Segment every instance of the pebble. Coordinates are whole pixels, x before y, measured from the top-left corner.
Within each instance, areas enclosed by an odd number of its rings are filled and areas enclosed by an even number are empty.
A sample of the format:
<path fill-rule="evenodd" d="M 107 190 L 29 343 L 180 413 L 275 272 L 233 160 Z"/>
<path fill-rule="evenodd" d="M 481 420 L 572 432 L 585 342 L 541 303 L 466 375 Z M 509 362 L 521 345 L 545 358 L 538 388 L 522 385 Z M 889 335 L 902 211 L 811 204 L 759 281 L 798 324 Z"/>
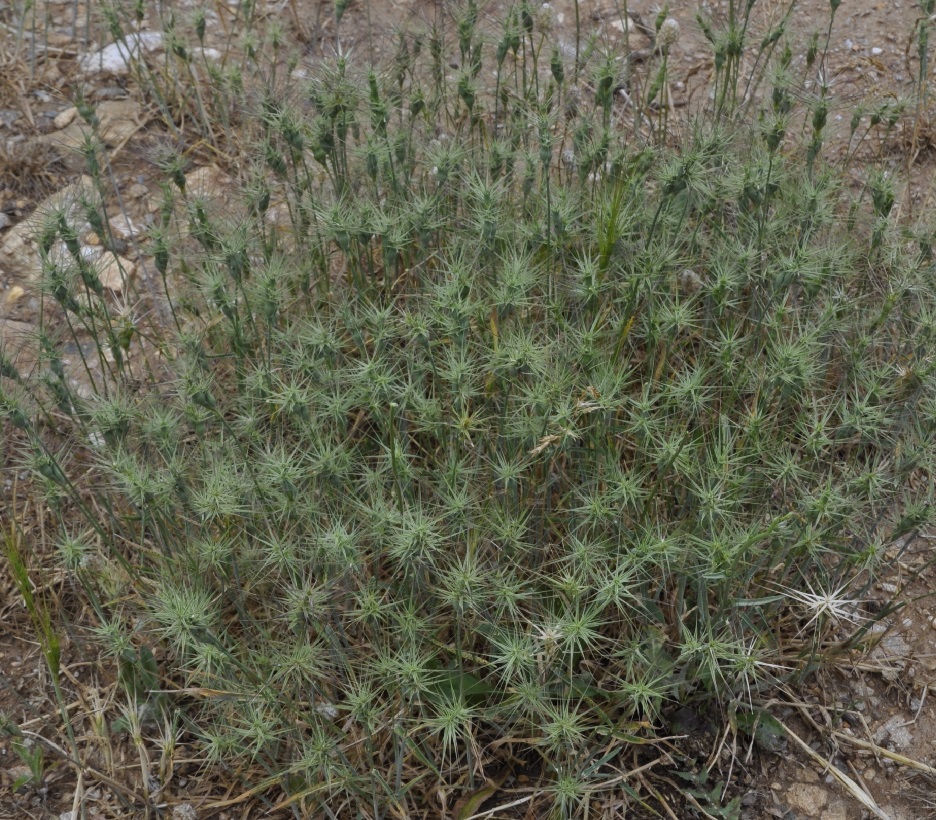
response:
<path fill-rule="evenodd" d="M 95 89 L 91 94 L 92 98 L 96 100 L 119 100 L 128 99 L 129 96 L 126 89 L 119 86 L 105 86 Z"/>
<path fill-rule="evenodd" d="M 74 121 L 78 114 L 78 111 L 76 107 L 72 106 L 62 111 L 53 118 L 53 123 L 57 129 L 64 129 Z"/>
<path fill-rule="evenodd" d="M 804 783 L 795 783 L 788 790 L 786 796 L 788 804 L 808 817 L 820 817 L 823 809 L 828 801 L 828 795 L 822 787 Z"/>
<path fill-rule="evenodd" d="M 902 715 L 895 715 L 889 719 L 875 731 L 873 739 L 879 745 L 887 744 L 891 748 L 902 750 L 910 746 L 913 741 L 913 735 L 907 726 L 908 720 Z"/>
<path fill-rule="evenodd" d="M 110 219 L 109 223 L 112 233 L 117 237 L 123 240 L 128 240 L 140 233 L 140 228 L 134 223 L 132 219 L 121 213 Z"/>
<path fill-rule="evenodd" d="M 162 48 L 163 44 L 163 38 L 160 32 L 145 31 L 131 34 L 123 41 L 111 44 L 93 53 L 82 55 L 78 61 L 81 70 L 87 74 L 98 72 L 114 74 L 129 74 L 132 60 L 140 58 L 141 53 L 152 52 Z"/>
<path fill-rule="evenodd" d="M 125 258 L 111 256 L 109 255 L 98 273 L 99 278 L 104 287 L 118 294 L 122 292 L 126 281 L 132 280 L 136 271 L 136 265 Z"/>
<path fill-rule="evenodd" d="M 25 295 L 25 291 L 20 285 L 13 285 L 7 292 L 4 298 L 4 306 L 8 308 L 13 306 Z"/>
<path fill-rule="evenodd" d="M 871 54 L 875 56 L 879 56 L 883 53 L 883 49 L 879 47 L 875 47 L 871 49 Z"/>

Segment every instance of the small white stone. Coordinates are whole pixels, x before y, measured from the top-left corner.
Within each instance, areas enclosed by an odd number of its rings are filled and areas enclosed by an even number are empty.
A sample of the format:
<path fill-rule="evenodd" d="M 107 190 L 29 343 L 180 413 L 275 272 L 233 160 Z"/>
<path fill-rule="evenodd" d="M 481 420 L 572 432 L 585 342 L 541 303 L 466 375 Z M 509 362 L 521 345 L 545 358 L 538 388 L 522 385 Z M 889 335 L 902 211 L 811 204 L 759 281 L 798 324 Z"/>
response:
<path fill-rule="evenodd" d="M 879 56 L 883 53 L 883 49 L 879 47 L 875 47 L 871 49 L 871 54 L 875 56 Z"/>
<path fill-rule="evenodd" d="M 155 51 L 163 47 L 163 38 L 161 32 L 150 32 L 130 33 L 124 38 L 103 48 L 96 52 L 79 56 L 79 67 L 86 73 L 102 72 L 118 75 L 129 74 L 132 61 L 141 57 L 145 53 Z"/>
<path fill-rule="evenodd" d="M 110 229 L 115 236 L 124 240 L 129 240 L 140 233 L 140 228 L 128 217 L 123 214 L 119 214 L 109 220 Z"/>
<path fill-rule="evenodd" d="M 62 111 L 54 118 L 53 123 L 57 129 L 64 129 L 74 121 L 78 113 L 77 107 L 72 106 Z"/>
<path fill-rule="evenodd" d="M 115 293 L 122 293 L 126 282 L 132 278 L 135 271 L 135 264 L 122 257 L 108 255 L 98 273 L 99 278 L 104 287 Z"/>

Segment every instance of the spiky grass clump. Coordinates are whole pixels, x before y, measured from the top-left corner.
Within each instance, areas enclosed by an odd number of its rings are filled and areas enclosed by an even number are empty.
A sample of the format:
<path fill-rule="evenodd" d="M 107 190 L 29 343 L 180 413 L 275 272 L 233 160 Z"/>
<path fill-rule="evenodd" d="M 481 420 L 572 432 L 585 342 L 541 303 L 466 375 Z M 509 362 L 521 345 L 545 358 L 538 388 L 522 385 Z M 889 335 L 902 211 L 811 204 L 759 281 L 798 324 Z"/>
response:
<path fill-rule="evenodd" d="M 489 99 L 480 84 L 481 44 L 463 30 L 464 73 L 425 88 L 412 50 L 389 80 L 339 61 L 308 88 L 307 106 L 269 96 L 243 216 L 223 221 L 186 190 L 160 230 L 158 272 L 189 278 L 183 336 L 174 344 L 170 388 L 108 391 L 93 402 L 67 402 L 96 455 L 100 517 L 85 503 L 101 551 L 97 573 L 86 571 L 94 542 L 86 527 L 62 537 L 63 562 L 82 580 L 110 633 L 139 618 L 142 642 L 163 648 L 161 675 L 205 700 L 174 703 L 212 760 L 265 770 L 265 782 L 307 813 L 402 811 L 433 783 L 475 782 L 504 741 L 548 782 L 557 812 L 571 816 L 613 777 L 608 767 L 669 705 L 708 701 L 745 709 L 822 652 L 831 590 L 859 597 L 894 540 L 916 532 L 932 515 L 930 486 L 911 477 L 931 474 L 936 393 L 932 362 L 936 309 L 931 248 L 896 231 L 883 177 L 870 180 L 871 206 L 849 210 L 840 179 L 811 148 L 782 150 L 786 113 L 775 103 L 753 131 L 719 119 L 697 125 L 680 150 L 630 147 L 602 99 L 559 117 L 564 73 L 551 68 L 553 82 L 504 62 L 521 38 L 497 53 L 497 95 Z M 105 327 L 93 278 L 74 259 L 80 296 L 69 299 L 64 273 L 48 289 L 64 310 Z M 35 448 L 58 498 L 71 487 L 35 430 Z M 291 227 L 283 236 L 266 216 L 273 202 L 285 204 Z M 804 588 L 826 604 L 809 619 L 802 610 Z M 100 371 L 120 377 L 120 369 L 102 356 Z M 121 642 L 124 663 L 143 656 Z M 49 247 L 63 226 L 49 223 Z"/>

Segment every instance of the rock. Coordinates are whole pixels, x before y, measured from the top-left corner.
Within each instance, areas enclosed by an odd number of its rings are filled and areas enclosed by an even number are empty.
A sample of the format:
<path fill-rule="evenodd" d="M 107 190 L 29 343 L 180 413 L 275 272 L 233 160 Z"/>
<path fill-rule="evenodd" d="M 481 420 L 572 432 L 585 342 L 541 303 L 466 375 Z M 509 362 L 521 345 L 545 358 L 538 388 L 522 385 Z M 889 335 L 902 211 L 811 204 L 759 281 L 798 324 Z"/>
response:
<path fill-rule="evenodd" d="M 90 95 L 91 99 L 98 101 L 111 100 L 118 100 L 127 99 L 129 96 L 126 89 L 120 86 L 102 86 L 93 90 Z"/>
<path fill-rule="evenodd" d="M 230 177 L 223 173 L 217 165 L 212 164 L 196 168 L 185 175 L 187 192 L 196 195 L 214 199 L 219 199 L 225 196 L 225 190 L 231 182 Z"/>
<path fill-rule="evenodd" d="M 878 728 L 874 734 L 874 741 L 879 745 L 886 744 L 896 750 L 904 750 L 913 743 L 913 736 L 908 727 L 904 725 L 907 721 L 904 715 L 894 715 Z"/>
<path fill-rule="evenodd" d="M 8 290 L 3 299 L 4 312 L 6 312 L 10 309 L 15 307 L 20 300 L 25 296 L 25 291 L 20 285 L 14 285 Z"/>
<path fill-rule="evenodd" d="M 163 46 L 163 38 L 161 32 L 141 32 L 128 34 L 124 39 L 106 46 L 95 52 L 83 55 L 78 60 L 79 66 L 85 74 L 105 73 L 124 75 L 129 73 L 134 60 L 139 60 L 144 54 L 159 51 Z"/>
<path fill-rule="evenodd" d="M 23 222 L 11 232 L 0 246 L 0 269 L 4 269 L 10 272 L 15 276 L 31 280 L 35 278 L 40 271 L 39 261 L 31 246 L 32 229 L 26 228 Z"/>
<path fill-rule="evenodd" d="M 0 211 L 0 230 L 10 227 L 12 225 L 12 221 L 7 214 Z"/>
<path fill-rule="evenodd" d="M 916 814 L 912 817 L 904 812 L 902 809 L 892 804 L 887 804 L 880 807 L 883 814 L 892 820 L 920 820 L 920 816 Z"/>
<path fill-rule="evenodd" d="M 816 818 L 825 816 L 822 810 L 828 800 L 828 795 L 824 789 L 815 785 L 803 783 L 795 783 L 787 790 L 786 799 L 791 808 L 802 813 L 804 817 Z"/>
<path fill-rule="evenodd" d="M 843 800 L 837 799 L 827 805 L 822 815 L 825 820 L 848 820 L 849 816 L 847 805 Z"/>
<path fill-rule="evenodd" d="M 812 784 L 818 783 L 820 779 L 817 773 L 810 769 L 804 769 L 800 774 L 801 782 Z"/>
<path fill-rule="evenodd" d="M 102 101 L 93 108 L 99 122 L 97 134 L 107 147 L 114 147 L 121 144 L 140 128 L 141 107 L 139 102 L 127 99 Z M 75 159 L 73 152 L 86 144 L 87 135 L 92 131 L 90 125 L 81 118 L 73 117 L 67 126 L 57 131 L 34 138 L 38 142 L 53 146 L 59 150 L 65 163 Z M 77 159 L 83 164 L 84 160 L 80 155 Z"/>
<path fill-rule="evenodd" d="M 58 66 L 58 61 L 51 61 L 46 64 L 41 71 L 40 75 L 42 82 L 50 86 L 55 86 L 60 80 L 62 76 Z"/>
<path fill-rule="evenodd" d="M 107 254 L 98 272 L 99 278 L 104 287 L 113 292 L 119 294 L 123 292 L 126 284 L 132 279 L 136 272 L 136 265 L 123 257 Z"/>
<path fill-rule="evenodd" d="M 78 111 L 76 107 L 72 106 L 62 111 L 53 119 L 53 123 L 57 129 L 64 129 L 74 121 L 78 114 Z"/>
<path fill-rule="evenodd" d="M 264 221 L 271 227 L 286 229 L 291 225 L 291 217 L 286 203 L 278 203 L 276 204 L 271 204 L 264 215 Z M 936 622 L 933 627 L 936 628 Z"/>
<path fill-rule="evenodd" d="M 92 178 L 83 175 L 77 182 L 71 184 L 44 200 L 27 219 L 22 220 L 5 236 L 0 246 L 0 272 L 5 272 L 10 278 L 28 283 L 38 281 L 41 271 L 41 266 L 38 250 L 34 244 L 34 238 L 41 228 L 45 215 L 61 208 L 79 233 L 85 229 L 84 220 L 77 212 L 76 203 L 81 195 L 92 195 L 94 190 Z M 52 250 L 53 254 L 65 252 L 61 247 Z"/>
<path fill-rule="evenodd" d="M 139 237 L 141 233 L 141 228 L 134 223 L 129 217 L 122 213 L 113 217 L 109 220 L 109 224 L 112 234 L 115 238 L 127 241 Z"/>
<path fill-rule="evenodd" d="M 74 37 L 64 31 L 50 31 L 44 32 L 45 41 L 47 45 L 62 48 L 72 45 L 74 42 Z"/>
<path fill-rule="evenodd" d="M 21 376 L 25 377 L 29 375 L 34 368 L 38 360 L 38 343 L 35 328 L 31 323 L 20 322 L 0 317 L 0 347 L 5 357 L 11 361 Z"/>
<path fill-rule="evenodd" d="M 12 109 L 0 109 L 0 126 L 7 128 L 9 128 L 20 119 L 21 115 L 19 111 Z"/>

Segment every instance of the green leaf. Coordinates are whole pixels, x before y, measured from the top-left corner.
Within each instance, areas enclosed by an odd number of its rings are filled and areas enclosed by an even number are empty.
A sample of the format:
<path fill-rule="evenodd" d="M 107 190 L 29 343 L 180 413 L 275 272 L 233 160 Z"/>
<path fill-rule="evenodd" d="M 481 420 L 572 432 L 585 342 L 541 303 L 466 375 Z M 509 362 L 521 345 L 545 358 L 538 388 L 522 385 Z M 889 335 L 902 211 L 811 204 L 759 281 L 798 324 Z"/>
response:
<path fill-rule="evenodd" d="M 756 709 L 749 712 L 741 712 L 736 715 L 736 721 L 738 729 L 749 736 L 753 736 L 755 742 L 762 750 L 777 753 L 782 752 L 786 745 L 786 733 L 783 725 L 765 710 L 761 709 Z"/>
<path fill-rule="evenodd" d="M 496 794 L 506 778 L 508 771 L 504 770 L 494 778 L 489 780 L 484 786 L 468 795 L 457 802 L 453 811 L 453 820 L 465 820 L 475 815 L 484 803 Z"/>
<path fill-rule="evenodd" d="M 452 665 L 442 667 L 438 660 L 433 660 L 426 665 L 437 673 L 433 682 L 429 687 L 428 698 L 434 702 L 439 702 L 459 697 L 472 701 L 484 700 L 497 691 L 493 687 L 485 683 L 471 673 L 459 670 Z"/>

